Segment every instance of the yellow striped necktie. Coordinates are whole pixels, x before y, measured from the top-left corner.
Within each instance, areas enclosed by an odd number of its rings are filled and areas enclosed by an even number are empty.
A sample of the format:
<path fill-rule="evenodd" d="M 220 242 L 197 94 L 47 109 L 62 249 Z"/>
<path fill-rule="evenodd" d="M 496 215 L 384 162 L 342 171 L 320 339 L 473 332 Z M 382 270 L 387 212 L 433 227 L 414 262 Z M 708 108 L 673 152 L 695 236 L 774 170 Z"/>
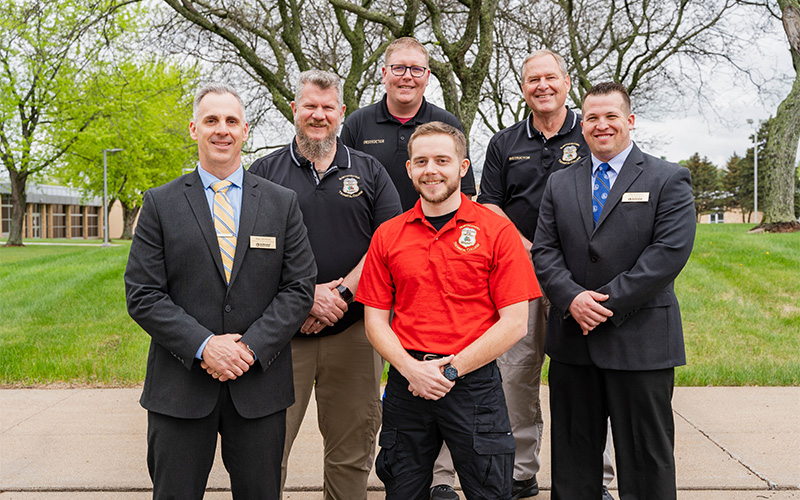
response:
<path fill-rule="evenodd" d="M 215 183 L 211 186 L 215 193 L 214 198 L 213 218 L 222 260 L 226 278 L 226 283 L 229 283 L 232 270 L 236 246 L 236 240 L 234 216 L 234 211 L 227 193 L 232 183 L 229 181 L 220 181 Z"/>

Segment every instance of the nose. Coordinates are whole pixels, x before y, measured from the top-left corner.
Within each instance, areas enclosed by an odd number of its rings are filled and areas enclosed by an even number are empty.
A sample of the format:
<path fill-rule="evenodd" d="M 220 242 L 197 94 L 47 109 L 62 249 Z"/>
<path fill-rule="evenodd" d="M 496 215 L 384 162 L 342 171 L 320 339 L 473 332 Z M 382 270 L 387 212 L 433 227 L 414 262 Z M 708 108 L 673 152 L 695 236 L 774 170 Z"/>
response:
<path fill-rule="evenodd" d="M 323 120 L 325 119 L 325 115 L 321 107 L 317 107 L 313 110 L 312 117 L 316 120 Z"/>

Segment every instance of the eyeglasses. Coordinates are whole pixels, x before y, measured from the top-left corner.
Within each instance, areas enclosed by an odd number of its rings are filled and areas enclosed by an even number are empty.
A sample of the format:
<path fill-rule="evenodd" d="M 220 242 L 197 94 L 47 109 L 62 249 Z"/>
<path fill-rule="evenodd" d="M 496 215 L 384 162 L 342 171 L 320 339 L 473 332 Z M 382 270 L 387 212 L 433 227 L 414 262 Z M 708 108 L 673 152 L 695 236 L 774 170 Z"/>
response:
<path fill-rule="evenodd" d="M 411 76 L 417 78 L 423 77 L 427 69 L 426 67 L 418 66 L 409 66 L 398 64 L 389 66 L 393 75 L 400 77 L 404 76 L 407 70 L 410 70 Z"/>

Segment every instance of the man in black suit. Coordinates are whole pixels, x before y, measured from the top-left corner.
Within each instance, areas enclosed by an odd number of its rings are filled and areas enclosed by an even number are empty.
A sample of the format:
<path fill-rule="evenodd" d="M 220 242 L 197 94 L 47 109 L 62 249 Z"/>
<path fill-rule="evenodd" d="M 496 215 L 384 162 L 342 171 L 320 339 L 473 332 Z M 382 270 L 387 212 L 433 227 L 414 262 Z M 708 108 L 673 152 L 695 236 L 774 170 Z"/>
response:
<path fill-rule="evenodd" d="M 543 196 L 533 250 L 535 270 L 552 305 L 544 349 L 551 358 L 549 377 L 552 426 L 552 499 L 593 500 L 601 496 L 602 458 L 606 437 L 606 420 L 610 415 L 621 499 L 675 499 L 674 425 L 671 405 L 675 366 L 686 364 L 680 314 L 673 283 L 690 256 L 695 235 L 695 215 L 689 170 L 642 153 L 629 137 L 635 121 L 626 89 L 618 83 L 602 83 L 588 91 L 583 102 L 583 134 L 592 156 L 550 176 Z"/>
<path fill-rule="evenodd" d="M 235 89 L 215 83 L 198 91 L 189 133 L 198 144 L 199 166 L 195 171 L 146 193 L 124 276 L 129 314 L 152 338 L 148 357 L 146 378 L 140 402 L 148 411 L 148 465 L 156 499 L 202 499 L 215 452 L 218 433 L 222 438 L 222 454 L 235 499 L 274 499 L 279 497 L 281 459 L 284 441 L 286 408 L 293 403 L 292 364 L 288 342 L 305 319 L 313 303 L 316 268 L 295 193 L 246 172 L 241 166 L 241 148 L 249 133 L 242 104 Z"/>

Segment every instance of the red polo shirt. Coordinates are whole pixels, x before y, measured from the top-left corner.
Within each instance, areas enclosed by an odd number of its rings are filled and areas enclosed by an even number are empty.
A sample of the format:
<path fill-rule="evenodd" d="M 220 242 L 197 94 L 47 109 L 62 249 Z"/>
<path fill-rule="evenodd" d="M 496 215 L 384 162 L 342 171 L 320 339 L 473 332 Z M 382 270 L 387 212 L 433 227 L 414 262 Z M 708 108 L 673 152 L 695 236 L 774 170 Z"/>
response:
<path fill-rule="evenodd" d="M 486 332 L 499 318 L 498 310 L 509 305 L 538 298 L 541 294 L 531 263 L 522 245 L 518 232 L 512 223 L 462 195 L 461 204 L 455 216 L 438 231 L 425 219 L 419 200 L 411 210 L 382 224 L 373 236 L 359 283 L 356 299 L 365 305 L 384 310 L 395 309 L 391 327 L 405 349 L 444 354 L 456 354 Z"/>

